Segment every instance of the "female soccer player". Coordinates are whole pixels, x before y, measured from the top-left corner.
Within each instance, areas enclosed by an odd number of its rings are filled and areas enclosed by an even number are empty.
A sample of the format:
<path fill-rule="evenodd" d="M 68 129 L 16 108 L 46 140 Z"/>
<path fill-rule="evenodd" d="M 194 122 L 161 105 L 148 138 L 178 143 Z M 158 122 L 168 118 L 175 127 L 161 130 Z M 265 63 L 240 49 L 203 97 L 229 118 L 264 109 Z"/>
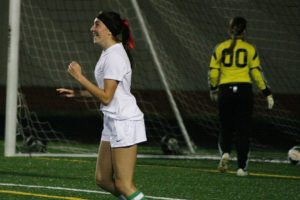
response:
<path fill-rule="evenodd" d="M 95 19 L 91 28 L 94 43 L 100 45 L 103 50 L 94 70 L 97 86 L 91 82 L 82 74 L 80 65 L 74 61 L 69 64 L 68 71 L 72 77 L 76 79 L 86 90 L 77 92 L 73 90 L 62 88 L 57 89 L 58 93 L 67 97 L 84 96 L 94 96 L 101 104 L 100 108 L 103 113 L 103 128 L 98 155 L 96 167 L 96 182 L 98 186 L 111 193 L 120 199 L 125 200 L 142 200 L 146 199 L 142 192 L 138 191 L 133 183 L 134 171 L 136 163 L 137 149 L 137 144 L 146 141 L 146 135 L 143 114 L 137 106 L 135 97 L 130 93 L 132 69 L 129 49 L 134 47 L 127 21 L 121 19 L 119 14 L 114 12 L 100 12 Z"/>
<path fill-rule="evenodd" d="M 211 58 L 209 74 L 210 94 L 212 101 L 218 101 L 219 115 L 221 126 L 221 131 L 219 141 L 219 146 L 222 157 L 219 164 L 219 170 L 224 173 L 228 167 L 229 155 L 231 151 L 232 147 L 233 134 L 236 132 L 236 145 L 238 164 L 237 176 L 244 176 L 248 175 L 247 168 L 247 164 L 249 149 L 249 135 L 250 135 L 253 106 L 252 81 L 250 75 L 251 74 L 257 85 L 267 99 L 269 109 L 272 109 L 274 102 L 270 89 L 263 76 L 259 57 L 255 48 L 253 45 L 245 41 L 246 21 L 243 17 L 235 17 L 230 21 L 229 32 L 231 38 L 217 45 Z"/>

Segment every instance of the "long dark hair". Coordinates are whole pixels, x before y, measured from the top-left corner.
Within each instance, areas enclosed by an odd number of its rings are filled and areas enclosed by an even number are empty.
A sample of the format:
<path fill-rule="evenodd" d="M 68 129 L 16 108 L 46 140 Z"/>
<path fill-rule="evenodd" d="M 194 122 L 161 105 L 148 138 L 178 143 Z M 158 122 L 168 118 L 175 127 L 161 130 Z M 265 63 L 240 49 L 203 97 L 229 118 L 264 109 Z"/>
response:
<path fill-rule="evenodd" d="M 233 17 L 235 18 L 231 19 L 229 27 L 229 33 L 232 37 L 232 41 L 230 46 L 228 50 L 228 53 L 232 53 L 234 48 L 235 47 L 237 38 L 242 36 L 244 31 L 246 30 L 246 28 L 247 22 L 245 18 L 241 17 Z"/>
<path fill-rule="evenodd" d="M 110 31 L 117 41 L 121 41 L 125 49 L 131 63 L 131 66 L 133 66 L 133 58 L 130 51 L 134 46 L 133 41 L 127 20 L 121 19 L 120 15 L 118 13 L 111 11 L 102 11 L 98 14 L 97 18 L 103 22 Z"/>

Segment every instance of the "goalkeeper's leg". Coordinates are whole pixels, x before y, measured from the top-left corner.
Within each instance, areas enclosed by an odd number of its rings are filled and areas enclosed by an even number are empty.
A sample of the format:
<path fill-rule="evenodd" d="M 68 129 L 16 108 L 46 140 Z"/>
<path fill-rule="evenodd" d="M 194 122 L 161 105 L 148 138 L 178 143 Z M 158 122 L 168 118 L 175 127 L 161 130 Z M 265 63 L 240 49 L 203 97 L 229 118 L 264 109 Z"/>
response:
<path fill-rule="evenodd" d="M 237 131 L 236 144 L 237 152 L 238 166 L 238 170 L 237 175 L 241 176 L 245 176 L 248 174 L 247 169 L 248 157 L 250 145 L 249 144 L 249 138 L 251 133 L 252 125 L 253 102 L 253 96 L 251 88 L 244 88 L 243 92 L 240 92 L 239 99 L 240 97 L 240 103 L 238 106 L 238 110 L 239 110 L 236 121 L 237 121 Z"/>
<path fill-rule="evenodd" d="M 220 172 L 224 172 L 227 171 L 228 167 L 228 163 L 230 158 L 229 155 L 231 151 L 232 147 L 232 142 L 234 130 L 235 129 L 234 125 L 234 121 L 235 119 L 233 109 L 234 111 L 234 106 L 232 103 L 232 96 L 227 94 L 227 90 L 223 91 L 223 89 L 220 90 L 219 107 L 219 116 L 221 125 L 221 129 L 219 139 L 219 149 L 222 157 L 221 158 L 219 163 L 218 168 Z"/>

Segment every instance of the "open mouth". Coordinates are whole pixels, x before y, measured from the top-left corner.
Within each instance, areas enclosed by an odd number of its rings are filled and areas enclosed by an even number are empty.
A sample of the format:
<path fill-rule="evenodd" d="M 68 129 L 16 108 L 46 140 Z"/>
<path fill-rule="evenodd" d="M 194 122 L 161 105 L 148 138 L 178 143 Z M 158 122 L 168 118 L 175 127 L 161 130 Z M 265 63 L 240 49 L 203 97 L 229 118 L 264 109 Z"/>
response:
<path fill-rule="evenodd" d="M 99 38 L 100 34 L 96 32 L 91 33 L 93 34 L 94 41 L 98 36 Z"/>

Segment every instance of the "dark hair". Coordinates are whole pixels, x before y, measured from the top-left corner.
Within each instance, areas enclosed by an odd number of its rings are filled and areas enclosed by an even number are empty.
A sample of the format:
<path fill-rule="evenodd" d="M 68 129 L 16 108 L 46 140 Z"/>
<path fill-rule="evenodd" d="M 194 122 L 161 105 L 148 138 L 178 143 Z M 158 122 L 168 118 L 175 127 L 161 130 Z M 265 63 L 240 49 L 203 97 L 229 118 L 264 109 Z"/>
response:
<path fill-rule="evenodd" d="M 241 17 L 233 17 L 235 18 L 231 19 L 229 29 L 229 33 L 232 37 L 232 41 L 230 46 L 228 50 L 228 53 L 232 53 L 234 48 L 236 44 L 237 37 L 242 35 L 244 31 L 246 28 L 247 22 L 245 18 Z"/>
<path fill-rule="evenodd" d="M 97 18 L 103 22 L 110 31 L 112 34 L 116 39 L 116 40 L 121 41 L 126 51 L 128 56 L 131 63 L 132 66 L 133 64 L 133 60 L 132 56 L 130 52 L 130 38 L 131 36 L 130 31 L 127 20 L 123 20 L 118 13 L 111 11 L 100 11 L 97 17 Z"/>

